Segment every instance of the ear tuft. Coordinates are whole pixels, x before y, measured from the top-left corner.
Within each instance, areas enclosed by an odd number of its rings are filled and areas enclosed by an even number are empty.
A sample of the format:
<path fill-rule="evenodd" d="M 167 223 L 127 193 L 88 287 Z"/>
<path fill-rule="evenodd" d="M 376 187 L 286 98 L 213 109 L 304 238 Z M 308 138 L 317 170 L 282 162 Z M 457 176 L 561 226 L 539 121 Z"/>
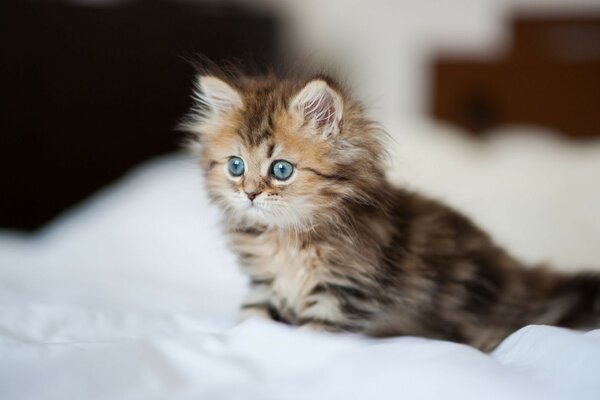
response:
<path fill-rule="evenodd" d="M 325 138 L 336 135 L 339 132 L 343 109 L 343 103 L 338 93 L 334 90 L 323 80 L 313 80 L 308 83 L 292 100 L 290 104 L 290 111 L 298 115 L 304 122 L 312 125 L 319 135 Z"/>
<path fill-rule="evenodd" d="M 243 106 L 242 100 L 238 92 L 227 83 L 213 76 L 199 76 L 197 84 L 197 89 L 194 95 L 195 100 L 202 106 L 211 108 L 210 109 L 209 115 L 222 115 L 232 110 Z"/>

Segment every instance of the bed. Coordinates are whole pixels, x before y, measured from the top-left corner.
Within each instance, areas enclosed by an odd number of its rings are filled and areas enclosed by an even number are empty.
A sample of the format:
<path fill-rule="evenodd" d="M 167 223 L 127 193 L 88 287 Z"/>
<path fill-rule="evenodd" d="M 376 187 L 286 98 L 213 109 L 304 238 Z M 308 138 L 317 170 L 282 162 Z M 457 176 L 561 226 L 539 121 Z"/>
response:
<path fill-rule="evenodd" d="M 237 307 L 245 291 L 245 282 L 218 229 L 219 215 L 203 195 L 201 174 L 186 154 L 172 154 L 149 161 L 32 234 L 4 229 L 0 235 L 0 397 L 7 399 L 167 399 L 230 399 L 371 398 L 597 399 L 600 392 L 600 331 L 580 332 L 545 326 L 528 326 L 512 334 L 490 355 L 463 345 L 411 337 L 377 340 L 351 335 L 334 335 L 302 331 L 274 322 L 251 320 L 237 324 Z M 522 259 L 531 262 L 548 261 L 565 269 L 600 264 L 600 141 L 575 146 L 546 131 L 518 128 L 476 142 L 455 129 L 423 121 L 387 123 L 387 129 L 396 133 L 389 178 L 397 184 L 413 187 L 445 200 L 469 214 Z"/>

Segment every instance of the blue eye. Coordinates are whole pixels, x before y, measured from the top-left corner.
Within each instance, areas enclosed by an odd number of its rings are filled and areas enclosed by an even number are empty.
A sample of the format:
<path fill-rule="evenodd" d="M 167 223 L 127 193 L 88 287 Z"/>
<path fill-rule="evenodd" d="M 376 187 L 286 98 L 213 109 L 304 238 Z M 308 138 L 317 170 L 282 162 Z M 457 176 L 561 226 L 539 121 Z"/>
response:
<path fill-rule="evenodd" d="M 231 175 L 235 177 L 238 177 L 244 174 L 245 170 L 245 166 L 243 161 L 241 158 L 237 157 L 234 156 L 229 159 L 228 164 L 228 170 Z"/>
<path fill-rule="evenodd" d="M 293 165 L 289 162 L 284 160 L 278 160 L 273 163 L 271 168 L 271 172 L 274 177 L 279 180 L 283 181 L 289 179 L 292 174 L 294 169 Z"/>

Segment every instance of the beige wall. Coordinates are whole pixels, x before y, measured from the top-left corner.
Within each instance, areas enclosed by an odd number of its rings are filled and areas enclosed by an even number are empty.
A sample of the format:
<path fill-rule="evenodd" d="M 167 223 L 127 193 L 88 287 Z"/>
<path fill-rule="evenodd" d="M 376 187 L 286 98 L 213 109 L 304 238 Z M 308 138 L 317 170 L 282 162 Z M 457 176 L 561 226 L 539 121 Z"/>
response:
<path fill-rule="evenodd" d="M 404 116 L 415 116 L 425 111 L 428 79 L 427 67 L 430 56 L 439 49 L 457 49 L 469 51 L 488 52 L 500 51 L 508 33 L 504 23 L 508 15 L 515 9 L 551 11 L 586 9 L 594 9 L 600 12 L 600 0 L 351 0 L 237 0 L 243 3 L 271 8 L 281 11 L 286 17 L 287 38 L 293 43 L 293 48 L 318 57 L 332 58 L 351 79 L 367 103 L 371 105 L 374 116 L 385 119 L 393 115 Z"/>

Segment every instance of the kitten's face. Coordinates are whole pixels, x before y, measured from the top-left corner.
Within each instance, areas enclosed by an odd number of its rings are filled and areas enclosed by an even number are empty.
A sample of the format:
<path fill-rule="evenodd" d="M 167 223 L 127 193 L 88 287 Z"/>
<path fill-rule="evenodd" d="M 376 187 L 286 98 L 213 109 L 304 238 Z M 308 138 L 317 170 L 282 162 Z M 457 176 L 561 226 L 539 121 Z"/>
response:
<path fill-rule="evenodd" d="M 238 127 L 222 131 L 219 139 L 207 141 L 207 154 L 210 159 L 209 171 L 206 176 L 208 188 L 213 199 L 226 210 L 250 221 L 270 225 L 285 225 L 301 223 L 308 223 L 312 215 L 321 207 L 331 206 L 334 199 L 327 195 L 328 180 L 318 176 L 314 171 L 326 173 L 332 168 L 326 161 L 326 146 L 309 140 L 296 137 L 296 131 L 284 123 L 274 125 L 272 137 L 254 145 L 245 142 L 236 132 Z M 284 121 L 290 119 L 282 115 Z"/>
<path fill-rule="evenodd" d="M 213 77 L 200 77 L 201 101 L 212 107 L 210 113 L 197 121 L 193 130 L 201 133 L 200 155 L 210 197 L 236 222 L 281 227 L 307 228 L 320 219 L 330 217 L 334 208 L 342 201 L 355 195 L 356 189 L 353 183 L 357 158 L 369 156 L 359 148 L 354 148 L 340 133 L 344 105 L 341 96 L 324 82 L 317 79 L 298 89 L 251 81 L 244 90 L 236 89 Z"/>

